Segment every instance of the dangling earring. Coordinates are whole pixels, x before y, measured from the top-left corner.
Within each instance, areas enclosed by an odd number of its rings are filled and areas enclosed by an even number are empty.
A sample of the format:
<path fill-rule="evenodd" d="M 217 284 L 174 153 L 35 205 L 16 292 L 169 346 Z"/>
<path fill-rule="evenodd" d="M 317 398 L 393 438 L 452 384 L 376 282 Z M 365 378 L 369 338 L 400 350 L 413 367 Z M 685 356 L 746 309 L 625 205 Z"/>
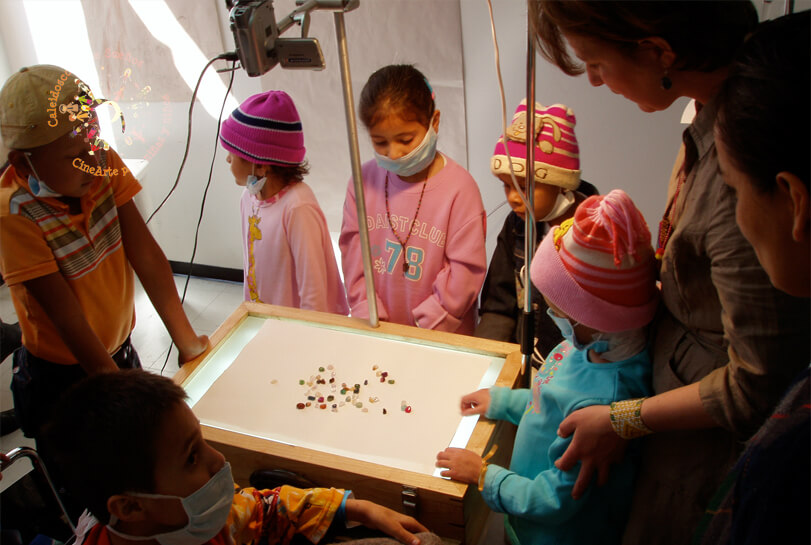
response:
<path fill-rule="evenodd" d="M 662 76 L 661 81 L 661 88 L 666 91 L 672 88 L 672 80 L 669 78 L 668 73 L 668 69 L 665 69 L 664 75 Z"/>

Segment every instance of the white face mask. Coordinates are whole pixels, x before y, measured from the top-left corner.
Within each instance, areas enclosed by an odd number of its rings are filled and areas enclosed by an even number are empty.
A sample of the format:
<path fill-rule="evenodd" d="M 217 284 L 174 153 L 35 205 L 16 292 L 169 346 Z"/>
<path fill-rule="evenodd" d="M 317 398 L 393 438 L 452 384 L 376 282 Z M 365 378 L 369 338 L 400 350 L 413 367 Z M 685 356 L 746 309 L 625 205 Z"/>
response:
<path fill-rule="evenodd" d="M 559 192 L 556 198 L 556 201 L 552 209 L 548 212 L 546 216 L 540 219 L 536 218 L 536 221 L 541 221 L 543 222 L 550 221 L 559 217 L 569 210 L 575 201 L 575 196 L 573 192 L 569 190 L 562 191 L 564 192 Z"/>
<path fill-rule="evenodd" d="M 255 195 L 259 194 L 265 185 L 267 179 L 266 177 L 258 178 L 253 174 L 247 176 L 247 180 L 246 187 L 248 191 L 251 195 Z"/>
<path fill-rule="evenodd" d="M 222 468 L 202 487 L 190 495 L 184 498 L 177 496 L 140 493 L 130 493 L 129 495 L 138 497 L 159 499 L 163 498 L 180 499 L 188 519 L 187 525 L 174 531 L 148 536 L 136 536 L 125 534 L 114 529 L 113 525 L 117 522 L 117 518 L 111 514 L 108 530 L 125 539 L 140 541 L 155 540 L 162 545 L 201 545 L 213 539 L 224 527 L 233 502 L 234 492 L 234 485 L 230 465 L 227 461 Z"/>
<path fill-rule="evenodd" d="M 378 165 L 382 168 L 399 176 L 411 176 L 420 172 L 428 168 L 436 156 L 437 134 L 432 125 L 430 123 L 428 129 L 422 141 L 419 145 L 406 155 L 397 159 L 391 159 L 374 151 L 375 158 Z"/>
<path fill-rule="evenodd" d="M 252 174 L 247 176 L 246 181 L 246 187 L 248 191 L 251 195 L 258 195 L 262 190 L 265 185 L 267 180 L 266 176 L 259 178 L 254 174 L 255 164 L 252 164 Z"/>

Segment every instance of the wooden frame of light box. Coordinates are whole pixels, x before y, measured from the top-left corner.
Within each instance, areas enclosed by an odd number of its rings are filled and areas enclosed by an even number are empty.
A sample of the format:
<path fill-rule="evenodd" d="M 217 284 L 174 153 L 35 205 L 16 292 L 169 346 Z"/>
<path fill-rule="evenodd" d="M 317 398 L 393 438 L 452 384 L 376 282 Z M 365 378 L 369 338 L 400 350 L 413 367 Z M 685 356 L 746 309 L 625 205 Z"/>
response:
<path fill-rule="evenodd" d="M 250 474 L 257 468 L 273 468 L 291 471 L 321 486 L 352 489 L 357 496 L 414 516 L 430 529 L 446 539 L 461 543 L 475 543 L 483 531 L 489 511 L 475 485 L 468 485 L 434 476 L 403 470 L 247 435 L 202 424 L 203 437 L 229 459 L 237 484 L 247 485 Z M 271 319 L 294 320 L 358 330 L 366 334 L 505 358 L 495 385 L 514 388 L 521 383 L 521 357 L 518 345 L 382 322 L 374 329 L 364 320 L 331 314 L 263 304 L 243 302 L 211 336 L 212 350 L 182 367 L 174 377 L 175 382 L 185 387 L 205 366 L 216 351 L 249 316 Z M 501 465 L 508 465 L 516 428 L 508 423 L 479 418 L 465 447 L 483 456 L 495 442 L 500 446 L 492 461 Z"/>

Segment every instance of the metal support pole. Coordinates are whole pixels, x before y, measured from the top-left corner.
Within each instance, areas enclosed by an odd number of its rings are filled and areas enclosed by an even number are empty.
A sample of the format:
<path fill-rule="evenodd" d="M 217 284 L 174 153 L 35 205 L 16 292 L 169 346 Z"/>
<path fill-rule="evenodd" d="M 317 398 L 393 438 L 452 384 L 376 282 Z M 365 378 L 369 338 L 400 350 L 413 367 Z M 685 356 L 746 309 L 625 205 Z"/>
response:
<path fill-rule="evenodd" d="M 0 462 L 0 472 L 4 471 L 11 465 L 21 458 L 28 458 L 35 470 L 43 477 L 44 483 L 50 490 L 57 505 L 61 511 L 72 533 L 76 534 L 76 529 L 48 473 L 37 452 L 33 449 L 29 447 L 19 447 L 12 450 L 7 453 L 8 462 Z"/>
<path fill-rule="evenodd" d="M 350 147 L 351 164 L 357 212 L 357 216 L 368 305 L 369 322 L 372 327 L 378 327 L 379 323 L 371 257 L 369 237 L 366 220 L 367 216 L 362 181 L 357 126 L 354 108 L 354 101 L 350 75 L 346 34 L 343 16 L 343 12 L 336 12 L 334 15 L 340 62 L 348 136 Z"/>
<path fill-rule="evenodd" d="M 534 315 L 532 303 L 532 286 L 530 276 L 530 266 L 535 250 L 535 225 L 528 212 L 525 216 L 524 258 L 523 279 L 524 292 L 523 303 L 523 326 L 521 343 L 522 359 L 522 369 L 526 386 L 531 387 L 532 356 L 535 346 L 534 334 L 535 332 Z M 534 180 L 535 176 L 534 159 L 535 137 L 535 51 L 534 38 L 531 31 L 531 24 L 528 18 L 527 37 L 526 99 L 527 103 L 526 140 L 525 196 L 529 210 L 534 211 Z"/>

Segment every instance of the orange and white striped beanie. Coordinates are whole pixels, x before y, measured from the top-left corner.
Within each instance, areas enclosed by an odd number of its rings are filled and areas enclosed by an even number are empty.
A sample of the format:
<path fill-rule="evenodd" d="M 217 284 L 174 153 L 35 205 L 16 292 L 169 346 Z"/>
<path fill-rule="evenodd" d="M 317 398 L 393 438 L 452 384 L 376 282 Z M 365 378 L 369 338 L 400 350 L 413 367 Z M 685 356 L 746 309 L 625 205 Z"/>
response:
<path fill-rule="evenodd" d="M 579 205 L 573 218 L 562 223 L 544 238 L 531 264 L 531 279 L 542 294 L 575 321 L 602 332 L 621 332 L 642 327 L 651 321 L 657 308 L 659 293 L 656 287 L 656 268 L 650 233 L 643 217 L 629 196 L 623 190 L 614 190 L 603 196 L 592 196 Z"/>

